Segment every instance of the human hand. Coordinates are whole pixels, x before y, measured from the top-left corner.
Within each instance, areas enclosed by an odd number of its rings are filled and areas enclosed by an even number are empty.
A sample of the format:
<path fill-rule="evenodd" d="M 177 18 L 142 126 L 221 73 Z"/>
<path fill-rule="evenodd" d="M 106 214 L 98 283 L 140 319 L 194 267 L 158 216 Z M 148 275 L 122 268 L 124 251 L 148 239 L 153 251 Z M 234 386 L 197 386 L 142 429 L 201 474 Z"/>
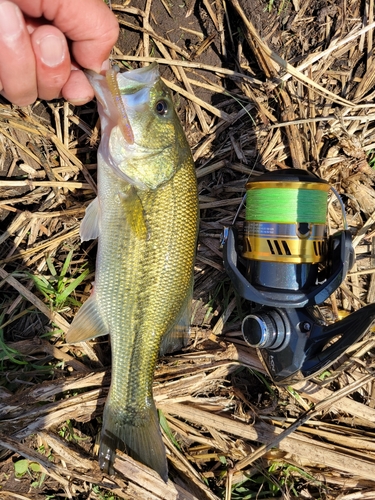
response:
<path fill-rule="evenodd" d="M 84 104 L 93 98 L 94 92 L 81 68 L 85 68 L 100 72 L 105 66 L 111 50 L 117 39 L 119 28 L 116 18 L 102 0 L 0 0 L 0 93 L 13 103 L 22 106 L 31 104 L 38 98 L 50 100 L 61 96 L 74 104 Z"/>

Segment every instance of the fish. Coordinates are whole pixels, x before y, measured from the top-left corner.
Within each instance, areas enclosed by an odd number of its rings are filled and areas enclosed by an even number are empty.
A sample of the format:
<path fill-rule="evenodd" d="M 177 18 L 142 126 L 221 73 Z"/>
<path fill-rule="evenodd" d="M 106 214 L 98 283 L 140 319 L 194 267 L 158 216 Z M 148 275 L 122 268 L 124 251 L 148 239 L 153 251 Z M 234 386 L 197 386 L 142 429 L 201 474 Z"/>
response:
<path fill-rule="evenodd" d="M 123 451 L 156 471 L 165 482 L 169 479 L 166 455 L 152 391 L 153 379 L 158 356 L 181 348 L 186 345 L 189 333 L 194 264 L 199 221 L 197 183 L 193 159 L 184 131 L 174 108 L 171 94 L 160 76 L 158 66 L 154 65 L 119 73 L 112 69 L 105 76 L 89 71 L 87 75 L 96 95 L 101 123 L 101 138 L 98 150 L 97 196 L 87 208 L 80 227 L 81 241 L 98 238 L 94 286 L 90 296 L 79 309 L 66 335 L 67 343 L 81 342 L 106 334 L 110 335 L 112 362 L 111 385 L 104 409 L 99 454 L 99 464 L 103 471 L 113 475 L 116 450 Z"/>

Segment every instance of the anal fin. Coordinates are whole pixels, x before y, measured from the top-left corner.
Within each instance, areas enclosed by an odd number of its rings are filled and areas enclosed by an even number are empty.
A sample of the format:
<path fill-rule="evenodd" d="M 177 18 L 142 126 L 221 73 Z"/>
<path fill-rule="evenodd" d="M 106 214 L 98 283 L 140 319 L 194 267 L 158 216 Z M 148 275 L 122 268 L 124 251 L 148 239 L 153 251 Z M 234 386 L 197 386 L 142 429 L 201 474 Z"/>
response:
<path fill-rule="evenodd" d="M 162 338 L 159 353 L 162 356 L 168 353 L 176 351 L 187 345 L 190 334 L 190 326 L 192 311 L 193 284 L 194 280 L 193 275 L 192 276 L 188 292 L 177 317 L 176 323 L 173 326 Z"/>
<path fill-rule="evenodd" d="M 108 329 L 101 316 L 97 305 L 96 296 L 95 291 L 78 311 L 66 335 L 66 343 L 73 343 L 85 341 L 94 338 L 98 336 L 105 335 L 109 333 Z"/>

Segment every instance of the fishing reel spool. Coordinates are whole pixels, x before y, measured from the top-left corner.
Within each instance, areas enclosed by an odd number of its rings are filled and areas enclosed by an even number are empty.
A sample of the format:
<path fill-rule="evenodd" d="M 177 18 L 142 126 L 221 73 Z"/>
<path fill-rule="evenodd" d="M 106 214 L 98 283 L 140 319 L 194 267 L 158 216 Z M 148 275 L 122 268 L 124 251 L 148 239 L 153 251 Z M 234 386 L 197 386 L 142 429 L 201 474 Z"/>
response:
<path fill-rule="evenodd" d="M 329 184 L 315 175 L 304 170 L 289 169 L 270 172 L 250 180 L 246 185 L 246 216 L 241 254 L 237 232 L 234 226 L 224 228 L 223 239 L 223 258 L 226 271 L 239 295 L 249 302 L 249 313 L 242 322 L 242 333 L 245 340 L 251 347 L 255 347 L 271 378 L 278 384 L 289 384 L 315 375 L 329 366 L 353 344 L 361 338 L 375 318 L 375 304 L 371 304 L 353 313 L 342 320 L 327 326 L 313 307 L 323 303 L 340 285 L 355 261 L 351 233 L 347 228 L 328 237 L 326 220 L 327 215 Z M 341 203 L 345 223 L 345 213 Z"/>

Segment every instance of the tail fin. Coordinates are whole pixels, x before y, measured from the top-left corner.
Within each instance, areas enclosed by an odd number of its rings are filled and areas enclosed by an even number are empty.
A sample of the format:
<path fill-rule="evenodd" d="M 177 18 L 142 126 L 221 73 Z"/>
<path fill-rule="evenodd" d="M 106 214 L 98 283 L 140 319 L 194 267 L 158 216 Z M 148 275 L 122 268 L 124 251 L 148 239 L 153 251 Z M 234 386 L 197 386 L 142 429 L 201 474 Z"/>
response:
<path fill-rule="evenodd" d="M 136 460 L 155 470 L 166 483 L 168 480 L 168 470 L 164 445 L 162 439 L 156 408 L 154 402 L 148 408 L 147 415 L 139 417 L 133 413 L 130 415 L 123 411 L 114 411 L 111 407 L 110 400 L 108 400 L 105 407 L 103 418 L 103 424 L 99 454 L 99 464 L 102 470 L 110 474 L 114 473 L 113 466 L 116 450 L 117 449 L 126 453 Z"/>

